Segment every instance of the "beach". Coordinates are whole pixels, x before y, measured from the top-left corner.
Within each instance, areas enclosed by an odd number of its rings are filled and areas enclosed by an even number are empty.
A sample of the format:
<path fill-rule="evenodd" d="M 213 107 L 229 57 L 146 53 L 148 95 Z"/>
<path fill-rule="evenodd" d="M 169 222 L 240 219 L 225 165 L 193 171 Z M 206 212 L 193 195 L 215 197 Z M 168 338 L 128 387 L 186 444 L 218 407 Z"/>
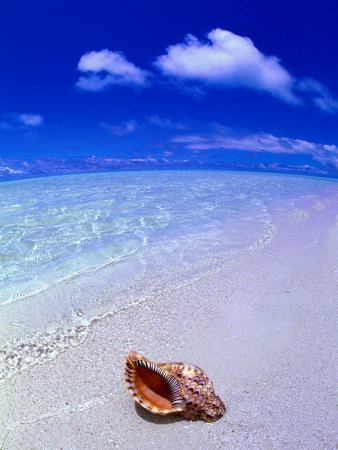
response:
<path fill-rule="evenodd" d="M 274 236 L 264 235 L 255 245 L 235 252 L 207 251 L 185 265 L 180 262 L 153 276 L 147 272 L 128 285 L 130 297 L 140 300 L 125 303 L 92 321 L 83 339 L 5 379 L 0 386 L 0 444 L 2 449 L 89 449 L 106 448 L 139 449 L 215 448 L 238 449 L 260 448 L 265 449 L 332 449 L 336 447 L 335 386 L 334 382 L 337 359 L 334 351 L 336 331 L 335 314 L 337 293 L 338 257 L 337 195 L 331 192 L 330 196 L 314 197 L 294 210 L 283 210 L 274 216 Z M 187 420 L 179 415 L 161 416 L 153 415 L 135 404 L 124 385 L 123 372 L 126 352 L 130 349 L 135 350 L 155 362 L 180 361 L 192 363 L 202 368 L 212 380 L 216 392 L 223 400 L 227 409 L 225 415 L 213 424 Z"/>
<path fill-rule="evenodd" d="M 176 1 L 41 1 L 0 2 L 1 81 L 0 140 L 0 450 L 338 450 L 337 370 L 338 230 L 338 115 L 337 34 L 338 2 Z"/>

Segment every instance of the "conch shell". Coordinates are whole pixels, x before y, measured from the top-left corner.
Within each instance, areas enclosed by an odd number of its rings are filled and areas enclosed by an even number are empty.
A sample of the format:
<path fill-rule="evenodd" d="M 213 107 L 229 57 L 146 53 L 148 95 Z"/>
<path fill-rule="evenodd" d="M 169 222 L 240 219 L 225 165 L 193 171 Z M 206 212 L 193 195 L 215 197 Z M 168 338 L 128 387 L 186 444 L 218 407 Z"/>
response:
<path fill-rule="evenodd" d="M 129 351 L 126 357 L 125 372 L 125 380 L 127 388 L 133 399 L 144 408 L 153 413 L 163 415 L 178 413 L 189 419 L 202 419 L 207 422 L 214 422 L 223 416 L 225 409 L 224 403 L 214 392 L 213 385 L 202 369 L 194 365 L 179 362 L 165 363 L 155 363 L 147 359 L 135 351 Z"/>

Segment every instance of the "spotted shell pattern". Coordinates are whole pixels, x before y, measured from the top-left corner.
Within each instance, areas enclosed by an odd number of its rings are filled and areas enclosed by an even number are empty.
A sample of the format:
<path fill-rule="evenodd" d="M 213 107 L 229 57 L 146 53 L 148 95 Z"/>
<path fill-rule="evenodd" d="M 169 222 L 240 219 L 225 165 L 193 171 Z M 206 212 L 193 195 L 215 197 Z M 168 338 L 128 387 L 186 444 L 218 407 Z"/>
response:
<path fill-rule="evenodd" d="M 202 370 L 198 367 L 194 365 L 180 362 L 164 363 L 154 363 L 141 355 L 132 351 L 128 353 L 125 368 L 125 380 L 128 391 L 137 403 L 152 413 L 164 415 L 174 413 L 179 413 L 188 419 L 201 419 L 207 422 L 213 422 L 222 417 L 225 412 L 225 407 L 223 402 L 215 393 L 212 383 Z M 160 383 L 167 384 L 170 399 L 162 402 L 161 398 L 156 395 L 152 396 L 152 391 L 153 387 L 150 379 L 154 376 L 161 378 Z M 144 378 L 142 382 L 138 381 L 141 376 Z M 143 372 L 143 376 L 139 372 L 139 367 Z"/>

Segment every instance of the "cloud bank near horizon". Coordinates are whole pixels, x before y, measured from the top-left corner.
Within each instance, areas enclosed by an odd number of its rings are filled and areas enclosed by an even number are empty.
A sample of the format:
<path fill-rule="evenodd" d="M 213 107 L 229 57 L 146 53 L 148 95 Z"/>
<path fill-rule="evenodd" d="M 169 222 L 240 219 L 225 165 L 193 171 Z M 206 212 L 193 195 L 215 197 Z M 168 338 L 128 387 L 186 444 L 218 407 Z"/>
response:
<path fill-rule="evenodd" d="M 78 159 L 78 158 L 59 159 L 55 158 L 40 158 L 33 161 L 19 160 L 4 158 L 0 158 L 0 181 L 8 181 L 35 177 L 60 175 L 114 171 L 127 170 L 139 170 L 202 169 L 222 169 L 284 173 L 323 176 L 330 176 L 329 171 L 307 164 L 283 164 L 275 162 L 271 163 L 263 162 L 256 163 L 241 162 L 223 163 L 220 161 L 208 162 L 196 159 L 178 159 L 173 157 L 169 158 L 164 155 L 156 158 L 149 155 L 145 155 L 142 157 L 122 158 L 110 157 L 99 157 L 93 156 L 89 158 Z"/>
<path fill-rule="evenodd" d="M 135 151 L 127 156 L 119 153 L 118 147 L 112 151 L 111 156 L 74 158 L 39 158 L 33 161 L 20 159 L 10 159 L 0 158 L 0 180 L 8 180 L 39 176 L 118 170 L 191 169 L 220 169 L 266 171 L 338 177 L 338 147 L 334 145 L 311 142 L 303 139 L 296 139 L 265 133 L 251 133 L 241 134 L 232 129 L 216 123 L 203 124 L 199 123 L 191 124 L 190 130 L 176 127 L 176 134 L 173 134 L 173 122 L 168 118 L 161 118 L 157 116 L 147 116 L 144 118 L 155 126 L 168 128 L 170 133 L 166 140 L 158 143 L 154 146 L 142 151 Z M 107 131 L 117 136 L 122 136 L 132 132 L 141 125 L 131 119 L 116 126 L 108 123 L 101 123 L 101 127 Z M 204 127 L 204 132 L 194 130 Z"/>
<path fill-rule="evenodd" d="M 325 166 L 331 166 L 338 170 L 338 147 L 335 145 L 315 143 L 300 139 L 292 139 L 285 137 L 279 137 L 268 133 L 254 134 L 250 134 L 243 136 L 237 136 L 232 130 L 222 126 L 218 126 L 216 131 L 212 133 L 200 133 L 184 134 L 175 136 L 169 141 L 174 145 L 180 145 L 188 149 L 195 151 L 213 150 L 215 149 L 254 152 L 262 152 L 275 154 L 304 155 L 308 155 Z"/>

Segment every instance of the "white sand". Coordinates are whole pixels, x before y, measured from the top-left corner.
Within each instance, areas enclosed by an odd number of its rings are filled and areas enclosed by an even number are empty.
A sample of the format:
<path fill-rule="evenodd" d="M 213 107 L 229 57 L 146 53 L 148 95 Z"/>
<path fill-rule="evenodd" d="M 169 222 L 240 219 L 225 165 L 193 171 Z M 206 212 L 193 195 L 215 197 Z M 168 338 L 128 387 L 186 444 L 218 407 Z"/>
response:
<path fill-rule="evenodd" d="M 338 228 L 321 217 L 321 210 L 312 209 L 309 214 L 285 217 L 279 223 L 276 237 L 269 246 L 241 255 L 230 264 L 223 264 L 220 260 L 208 263 L 209 269 L 184 283 L 147 286 L 149 295 L 146 301 L 126 308 L 93 324 L 85 342 L 58 355 L 54 360 L 33 366 L 0 385 L 0 449 L 96 449 L 101 448 L 142 449 L 218 449 L 249 449 L 253 448 L 270 449 L 332 449 L 336 447 L 335 428 L 334 376 L 336 361 L 334 354 L 336 328 L 334 315 L 338 289 Z M 128 348 L 136 350 L 155 361 L 180 360 L 198 365 L 206 371 L 227 407 L 226 415 L 214 424 L 187 421 L 180 416 L 154 416 L 136 405 L 124 387 L 123 374 L 124 356 Z"/>

